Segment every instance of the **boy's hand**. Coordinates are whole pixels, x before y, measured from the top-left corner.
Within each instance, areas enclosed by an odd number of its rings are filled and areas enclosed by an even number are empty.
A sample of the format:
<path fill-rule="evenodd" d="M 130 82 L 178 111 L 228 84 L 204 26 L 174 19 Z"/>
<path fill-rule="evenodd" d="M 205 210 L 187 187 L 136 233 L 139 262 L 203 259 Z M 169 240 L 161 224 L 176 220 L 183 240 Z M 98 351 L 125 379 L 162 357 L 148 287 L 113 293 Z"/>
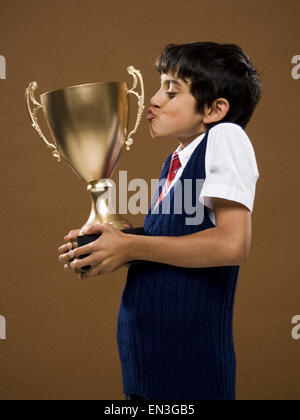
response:
<path fill-rule="evenodd" d="M 64 240 L 68 243 L 66 243 L 58 248 L 59 256 L 59 260 L 63 265 L 64 263 L 64 269 L 66 270 L 71 269 L 70 263 L 72 262 L 73 258 L 70 254 L 70 251 L 75 249 L 78 247 L 78 243 L 76 241 L 77 236 L 79 236 L 81 229 L 76 229 L 78 230 L 73 230 L 68 233 L 64 238 Z M 76 270 L 75 272 L 80 274 L 80 270 Z"/>
<path fill-rule="evenodd" d="M 70 261 L 71 258 L 75 258 L 73 262 L 70 263 L 70 267 L 76 272 L 86 265 L 90 265 L 91 267 L 88 272 L 81 273 L 80 278 L 88 278 L 115 271 L 127 263 L 131 258 L 131 252 L 132 238 L 134 235 L 124 233 L 117 229 L 109 223 L 97 224 L 90 227 L 83 232 L 83 234 L 101 234 L 101 236 L 96 240 L 86 245 L 79 247 L 68 252 Z M 89 255 L 83 259 L 79 259 L 80 255 Z"/>

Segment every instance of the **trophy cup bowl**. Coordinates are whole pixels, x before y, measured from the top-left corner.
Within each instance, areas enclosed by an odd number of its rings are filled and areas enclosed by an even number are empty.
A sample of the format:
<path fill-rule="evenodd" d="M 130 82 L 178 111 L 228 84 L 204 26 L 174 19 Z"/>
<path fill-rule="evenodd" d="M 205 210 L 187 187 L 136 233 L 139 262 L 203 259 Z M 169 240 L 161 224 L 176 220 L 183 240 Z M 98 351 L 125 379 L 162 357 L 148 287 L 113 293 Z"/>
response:
<path fill-rule="evenodd" d="M 91 226 L 98 223 L 109 223 L 118 229 L 126 233 L 137 234 L 144 234 L 143 228 L 135 228 L 125 219 L 108 207 L 107 201 L 112 185 L 110 180 L 125 145 L 128 152 L 133 142 L 132 136 L 138 128 L 144 108 L 144 88 L 141 73 L 132 66 L 128 66 L 127 71 L 133 78 L 133 88 L 128 89 L 126 82 L 103 82 L 78 85 L 41 94 L 39 103 L 34 96 L 37 86 L 37 82 L 31 82 L 25 93 L 27 108 L 32 125 L 47 147 L 51 149 L 54 157 L 60 162 L 63 158 L 77 175 L 86 183 L 91 200 L 91 212 L 87 221 L 82 228 Z M 138 99 L 138 106 L 137 117 L 134 129 L 128 134 L 128 94 L 134 94 Z M 37 112 L 41 108 L 49 129 L 53 138 L 53 143 L 49 142 L 41 131 L 37 118 Z M 82 246 L 96 239 L 101 235 L 79 235 L 77 239 L 78 246 Z M 140 81 L 141 95 L 134 90 Z M 88 270 L 90 265 L 82 268 L 83 272 Z"/>

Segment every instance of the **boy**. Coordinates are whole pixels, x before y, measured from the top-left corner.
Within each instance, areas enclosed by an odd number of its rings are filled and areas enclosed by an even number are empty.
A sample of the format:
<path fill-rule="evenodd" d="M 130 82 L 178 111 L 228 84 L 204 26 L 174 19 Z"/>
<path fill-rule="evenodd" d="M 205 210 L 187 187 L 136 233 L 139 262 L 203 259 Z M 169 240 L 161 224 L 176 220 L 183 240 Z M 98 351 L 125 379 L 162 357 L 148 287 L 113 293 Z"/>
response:
<path fill-rule="evenodd" d="M 84 233 L 103 233 L 99 240 L 82 248 L 72 249 L 72 241 L 79 234 L 77 229 L 64 238 L 68 243 L 59 248 L 61 263 L 75 271 L 88 264 L 92 267 L 83 278 L 114 271 L 129 261 L 140 260 L 144 262 L 130 266 L 122 297 L 118 320 L 117 339 L 122 368 L 123 388 L 127 399 L 188 400 L 235 400 L 236 363 L 232 330 L 233 306 L 239 266 L 248 259 L 251 240 L 251 220 L 257 179 L 259 175 L 252 145 L 244 130 L 261 96 L 261 85 L 257 73 L 246 54 L 237 45 L 208 42 L 198 42 L 185 44 L 169 44 L 157 61 L 156 67 L 161 76 L 161 87 L 152 99 L 148 114 L 151 136 L 156 139 L 176 138 L 180 143 L 175 152 L 167 157 L 159 181 L 166 179 L 163 190 L 159 187 L 144 222 L 145 236 L 128 235 L 107 224 L 94 226 Z M 201 223 L 193 223 L 185 206 L 187 197 L 195 208 L 200 203 L 203 210 Z M 197 190 L 196 180 L 204 180 L 200 194 Z M 171 206 L 170 212 L 162 212 L 168 199 Z M 192 188 L 187 192 L 186 180 L 192 180 Z M 83 260 L 75 260 L 81 254 L 91 254 Z M 181 205 L 182 212 L 174 212 L 174 205 Z"/>

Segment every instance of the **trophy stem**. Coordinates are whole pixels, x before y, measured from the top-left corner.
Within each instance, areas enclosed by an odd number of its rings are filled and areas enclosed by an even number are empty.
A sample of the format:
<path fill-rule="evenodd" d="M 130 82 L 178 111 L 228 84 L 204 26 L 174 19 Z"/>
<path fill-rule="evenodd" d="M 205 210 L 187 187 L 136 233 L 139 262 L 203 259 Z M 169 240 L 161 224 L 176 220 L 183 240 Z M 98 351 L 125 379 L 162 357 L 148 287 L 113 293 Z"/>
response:
<path fill-rule="evenodd" d="M 127 220 L 119 215 L 120 214 L 113 213 L 108 204 L 108 199 L 110 198 L 110 194 L 112 185 L 107 178 L 102 180 L 91 182 L 87 188 L 90 194 L 91 200 L 91 212 L 88 220 L 83 227 L 90 226 L 99 223 L 101 224 L 106 223 L 110 223 L 119 230 L 131 228 L 133 227 Z"/>

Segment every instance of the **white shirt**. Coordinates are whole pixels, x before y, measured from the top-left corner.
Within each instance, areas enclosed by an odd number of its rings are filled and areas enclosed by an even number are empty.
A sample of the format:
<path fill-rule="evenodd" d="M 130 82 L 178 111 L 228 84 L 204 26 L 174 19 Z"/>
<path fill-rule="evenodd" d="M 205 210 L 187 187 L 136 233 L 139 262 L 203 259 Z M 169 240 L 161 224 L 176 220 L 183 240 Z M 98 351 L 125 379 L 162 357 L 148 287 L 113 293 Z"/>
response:
<path fill-rule="evenodd" d="M 254 203 L 256 184 L 259 174 L 253 146 L 249 138 L 243 129 L 239 125 L 232 123 L 220 123 L 210 129 L 208 137 L 205 160 L 206 178 L 203 184 L 199 199 L 199 201 L 207 207 L 210 219 L 215 226 L 216 224 L 215 215 L 213 205 L 212 197 L 218 197 L 238 202 L 246 206 L 252 213 Z M 178 154 L 181 165 L 167 191 L 165 195 L 170 191 L 174 184 L 180 177 L 188 161 L 195 149 L 203 139 L 206 133 L 203 133 L 183 149 L 180 144 L 176 150 Z"/>

